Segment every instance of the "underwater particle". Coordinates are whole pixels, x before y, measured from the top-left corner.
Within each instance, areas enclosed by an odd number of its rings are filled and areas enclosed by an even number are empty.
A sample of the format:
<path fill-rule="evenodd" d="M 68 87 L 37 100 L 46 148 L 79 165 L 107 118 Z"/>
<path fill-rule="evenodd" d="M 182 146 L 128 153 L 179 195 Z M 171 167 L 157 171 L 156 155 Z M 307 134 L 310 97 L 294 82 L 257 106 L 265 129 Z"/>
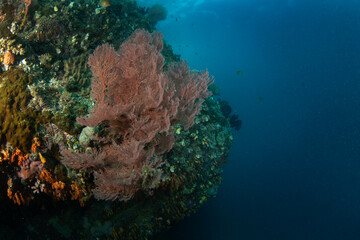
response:
<path fill-rule="evenodd" d="M 110 6 L 111 5 L 111 1 L 109 0 L 101 0 L 99 1 L 99 5 L 101 8 L 105 8 Z"/>
<path fill-rule="evenodd" d="M 239 70 L 235 72 L 237 73 L 236 74 L 239 76 L 240 76 L 244 73 L 243 72 Z"/>
<path fill-rule="evenodd" d="M 6 66 L 12 65 L 14 63 L 15 59 L 14 54 L 9 51 L 7 51 L 4 55 L 3 60 L 3 64 Z"/>

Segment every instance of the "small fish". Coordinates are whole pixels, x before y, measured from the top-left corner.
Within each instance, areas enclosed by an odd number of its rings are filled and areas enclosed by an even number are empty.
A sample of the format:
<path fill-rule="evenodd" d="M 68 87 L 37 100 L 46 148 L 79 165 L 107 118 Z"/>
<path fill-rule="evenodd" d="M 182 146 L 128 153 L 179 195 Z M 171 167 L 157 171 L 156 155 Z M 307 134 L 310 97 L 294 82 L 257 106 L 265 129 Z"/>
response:
<path fill-rule="evenodd" d="M 240 76 L 244 73 L 243 72 L 239 70 L 235 72 L 237 73 L 236 74 L 239 76 Z"/>
<path fill-rule="evenodd" d="M 260 102 L 263 101 L 264 98 L 262 97 L 258 97 L 258 99 Z"/>
<path fill-rule="evenodd" d="M 99 1 L 99 5 L 101 8 L 105 8 L 110 6 L 111 4 L 111 0 L 101 0 Z"/>

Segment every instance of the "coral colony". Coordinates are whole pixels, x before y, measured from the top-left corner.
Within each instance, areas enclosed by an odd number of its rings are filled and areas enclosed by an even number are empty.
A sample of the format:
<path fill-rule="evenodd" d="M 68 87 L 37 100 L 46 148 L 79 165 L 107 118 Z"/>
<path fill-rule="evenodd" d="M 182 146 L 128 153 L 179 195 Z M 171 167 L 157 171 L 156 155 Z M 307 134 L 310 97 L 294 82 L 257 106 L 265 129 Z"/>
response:
<path fill-rule="evenodd" d="M 226 162 L 232 141 L 229 106 L 219 95 L 211 77 L 207 71 L 191 70 L 183 60 L 172 52 L 171 46 L 164 42 L 162 34 L 154 30 L 156 22 L 166 18 L 166 9 L 157 5 L 156 11 L 138 7 L 134 1 L 56 0 L 2 0 L 0 4 L 0 123 L 0 194 L 3 222 L 18 229 L 8 228 L 6 233 L 15 239 L 26 236 L 30 239 L 146 239 L 194 212 L 210 197 L 214 197 L 221 182 L 222 164 Z"/>

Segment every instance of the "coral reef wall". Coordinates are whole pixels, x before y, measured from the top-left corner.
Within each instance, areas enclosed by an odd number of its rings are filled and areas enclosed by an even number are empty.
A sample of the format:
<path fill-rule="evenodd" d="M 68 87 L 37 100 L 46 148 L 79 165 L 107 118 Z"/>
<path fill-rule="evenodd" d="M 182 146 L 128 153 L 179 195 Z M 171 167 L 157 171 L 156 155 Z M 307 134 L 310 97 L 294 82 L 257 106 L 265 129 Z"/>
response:
<path fill-rule="evenodd" d="M 154 31 L 153 13 L 148 9 L 138 7 L 134 1 L 60 0 L 1 0 L 0 5 L 0 184 L 1 218 L 0 237 L 4 239 L 65 239 L 146 239 L 194 212 L 210 197 L 214 197 L 221 182 L 222 165 L 226 160 L 232 141 L 232 136 L 229 115 L 223 113 L 221 97 L 208 89 L 217 89 L 207 71 L 192 70 L 172 50 L 163 40 L 161 33 Z"/>

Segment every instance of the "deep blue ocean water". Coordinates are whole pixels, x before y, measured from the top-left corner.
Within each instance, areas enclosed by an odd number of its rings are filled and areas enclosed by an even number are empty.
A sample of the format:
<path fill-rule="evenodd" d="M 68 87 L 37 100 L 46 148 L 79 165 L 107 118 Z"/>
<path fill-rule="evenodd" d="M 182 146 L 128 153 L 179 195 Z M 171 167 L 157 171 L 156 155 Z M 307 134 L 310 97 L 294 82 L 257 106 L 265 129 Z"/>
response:
<path fill-rule="evenodd" d="M 243 123 L 240 131 L 234 133 L 234 143 L 229 160 L 225 167 L 223 184 L 220 188 L 217 198 L 209 200 L 199 212 L 187 218 L 158 239 L 243 239 L 247 240 L 316 239 L 347 239 L 360 239 L 360 44 L 360 1 L 280 0 L 227 0 L 177 1 L 163 1 L 170 14 L 166 20 L 156 25 L 176 52 L 194 68 L 200 69 L 207 68 L 215 78 L 216 84 L 220 86 L 223 98 L 230 102 L 234 112 L 238 114 Z M 237 71 L 243 72 L 239 77 Z"/>

